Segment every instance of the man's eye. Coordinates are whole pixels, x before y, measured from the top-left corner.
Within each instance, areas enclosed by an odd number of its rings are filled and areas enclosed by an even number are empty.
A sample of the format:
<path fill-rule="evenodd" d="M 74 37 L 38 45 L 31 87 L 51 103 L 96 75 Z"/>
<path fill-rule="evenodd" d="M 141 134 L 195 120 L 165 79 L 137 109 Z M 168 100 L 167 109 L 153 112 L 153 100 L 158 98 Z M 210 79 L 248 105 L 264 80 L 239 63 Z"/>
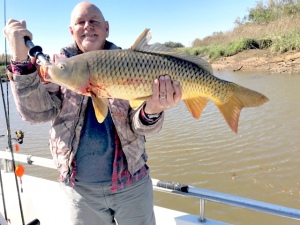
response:
<path fill-rule="evenodd" d="M 90 20 L 89 22 L 94 25 L 94 24 L 98 24 L 99 22 L 94 20 Z"/>
<path fill-rule="evenodd" d="M 78 25 L 84 25 L 85 23 L 85 21 L 79 21 L 75 24 Z"/>

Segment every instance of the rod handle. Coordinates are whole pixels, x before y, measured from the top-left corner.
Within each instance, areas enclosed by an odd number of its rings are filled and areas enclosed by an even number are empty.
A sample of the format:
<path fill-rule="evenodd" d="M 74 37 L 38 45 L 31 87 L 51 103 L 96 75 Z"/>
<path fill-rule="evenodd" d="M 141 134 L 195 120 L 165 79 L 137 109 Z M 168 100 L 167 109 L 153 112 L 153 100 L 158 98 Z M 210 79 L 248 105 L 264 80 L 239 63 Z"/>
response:
<path fill-rule="evenodd" d="M 43 52 L 41 51 L 43 51 L 41 47 L 37 45 L 37 46 L 33 44 L 33 42 L 31 40 L 28 36 L 25 36 L 24 39 L 26 45 L 29 49 L 29 55 L 33 57 L 38 58 L 38 57 L 41 53 L 43 56 Z"/>

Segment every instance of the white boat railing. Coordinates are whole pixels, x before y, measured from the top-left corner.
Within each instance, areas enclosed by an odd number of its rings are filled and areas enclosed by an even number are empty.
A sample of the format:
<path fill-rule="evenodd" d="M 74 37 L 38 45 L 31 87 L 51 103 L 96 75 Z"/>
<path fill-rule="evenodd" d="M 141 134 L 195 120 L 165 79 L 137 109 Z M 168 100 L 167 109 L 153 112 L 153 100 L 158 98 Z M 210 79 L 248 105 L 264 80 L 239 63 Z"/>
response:
<path fill-rule="evenodd" d="M 242 197 L 209 190 L 205 189 L 197 188 L 190 186 L 182 184 L 167 181 L 163 181 L 155 179 L 152 179 L 153 185 L 154 190 L 178 195 L 191 197 L 200 199 L 200 211 L 199 222 L 205 222 L 205 201 L 209 201 L 233 206 L 237 207 L 261 212 L 266 213 L 297 220 L 300 220 L 300 210 L 298 209 L 286 207 L 280 205 L 272 204 L 264 202 Z M 55 169 L 52 159 L 48 159 L 29 155 L 14 153 L 14 157 L 17 161 L 25 163 L 32 165 L 36 165 L 53 169 Z M 0 151 L 0 159 L 2 160 L 3 170 L 6 172 L 13 172 L 13 167 L 11 162 L 12 158 L 10 151 Z"/>

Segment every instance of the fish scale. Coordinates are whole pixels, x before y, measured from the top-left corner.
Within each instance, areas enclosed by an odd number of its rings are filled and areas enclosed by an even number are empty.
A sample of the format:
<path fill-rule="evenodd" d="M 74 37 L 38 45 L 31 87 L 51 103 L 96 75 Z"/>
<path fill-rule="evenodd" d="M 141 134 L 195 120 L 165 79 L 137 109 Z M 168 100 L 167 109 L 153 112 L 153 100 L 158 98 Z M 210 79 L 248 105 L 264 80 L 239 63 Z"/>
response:
<path fill-rule="evenodd" d="M 48 69 L 48 74 L 51 78 L 51 82 L 57 83 L 81 94 L 93 96 L 92 97 L 96 115 L 99 122 L 103 121 L 107 114 L 107 98 L 116 98 L 128 100 L 134 110 L 152 97 L 152 86 L 155 79 L 162 75 L 169 75 L 171 79 L 179 82 L 182 89 L 182 99 L 193 116 L 198 119 L 207 103 L 210 99 L 217 106 L 228 124 L 233 131 L 237 133 L 239 116 L 243 107 L 255 107 L 261 105 L 269 99 L 262 94 L 231 82 L 220 79 L 213 75 L 211 67 L 208 63 L 198 56 L 193 56 L 182 53 L 175 52 L 161 45 L 147 45 L 149 38 L 149 31 L 147 28 L 140 36 L 134 44 L 131 49 L 121 50 L 101 50 L 89 52 L 66 59 L 62 61 L 56 62 Z"/>
<path fill-rule="evenodd" d="M 200 70 L 193 64 L 171 57 L 162 57 L 158 55 L 135 52 L 128 50 L 116 50 L 112 51 L 107 51 L 103 52 L 99 51 L 94 52 L 94 56 L 89 57 L 91 60 L 90 64 L 92 69 L 91 73 L 95 80 L 95 83 L 104 83 L 108 85 L 107 90 L 116 98 L 122 98 L 130 100 L 143 96 L 150 96 L 152 93 L 152 86 L 148 86 L 160 75 L 168 74 L 173 80 L 177 80 L 181 84 L 183 92 L 183 99 L 193 97 L 200 94 L 203 96 L 210 96 L 221 101 L 220 97 L 225 97 L 222 95 L 218 96 L 219 90 L 226 87 L 222 84 L 218 85 L 217 78 L 212 76 L 208 72 L 205 76 L 206 71 Z M 116 63 L 107 63 L 108 59 Z M 209 86 L 209 82 L 216 86 Z M 215 82 L 211 82 L 215 78 Z"/>

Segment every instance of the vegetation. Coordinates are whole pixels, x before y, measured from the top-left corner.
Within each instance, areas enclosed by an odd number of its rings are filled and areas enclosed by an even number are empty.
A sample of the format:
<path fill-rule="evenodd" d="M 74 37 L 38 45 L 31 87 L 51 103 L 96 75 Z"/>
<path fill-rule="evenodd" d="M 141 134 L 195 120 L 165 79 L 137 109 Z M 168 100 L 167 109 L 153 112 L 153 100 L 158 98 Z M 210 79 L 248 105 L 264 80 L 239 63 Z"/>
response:
<path fill-rule="evenodd" d="M 7 58 L 5 54 L 0 54 L 0 78 L 3 79 L 1 78 L 5 78 L 7 77 L 6 72 L 6 64 L 7 66 L 6 59 L 9 63 L 9 61 L 11 57 L 11 56 L 8 55 Z"/>
<path fill-rule="evenodd" d="M 0 79 L 8 77 L 7 76 L 5 70 L 5 66 L 0 66 Z"/>
<path fill-rule="evenodd" d="M 202 39 L 196 39 L 194 40 L 191 48 L 183 48 L 179 50 L 195 55 L 206 56 L 213 60 L 219 57 L 230 56 L 244 50 L 249 49 L 257 48 L 261 49 L 268 48 L 273 52 L 283 53 L 289 51 L 300 50 L 300 0 L 270 0 L 266 1 L 259 1 L 254 8 L 249 9 L 249 13 L 243 19 L 237 18 L 235 22 L 235 27 L 232 31 L 222 32 L 216 32 L 209 36 Z"/>
<path fill-rule="evenodd" d="M 165 42 L 163 45 L 167 46 L 165 47 L 174 48 L 180 48 L 184 47 L 184 45 L 178 42 L 173 42 L 169 41 L 171 42 Z"/>
<path fill-rule="evenodd" d="M 7 56 L 4 54 L 0 54 L 0 66 L 2 66 L 6 64 L 6 60 L 9 61 L 11 57 L 9 55 Z"/>

